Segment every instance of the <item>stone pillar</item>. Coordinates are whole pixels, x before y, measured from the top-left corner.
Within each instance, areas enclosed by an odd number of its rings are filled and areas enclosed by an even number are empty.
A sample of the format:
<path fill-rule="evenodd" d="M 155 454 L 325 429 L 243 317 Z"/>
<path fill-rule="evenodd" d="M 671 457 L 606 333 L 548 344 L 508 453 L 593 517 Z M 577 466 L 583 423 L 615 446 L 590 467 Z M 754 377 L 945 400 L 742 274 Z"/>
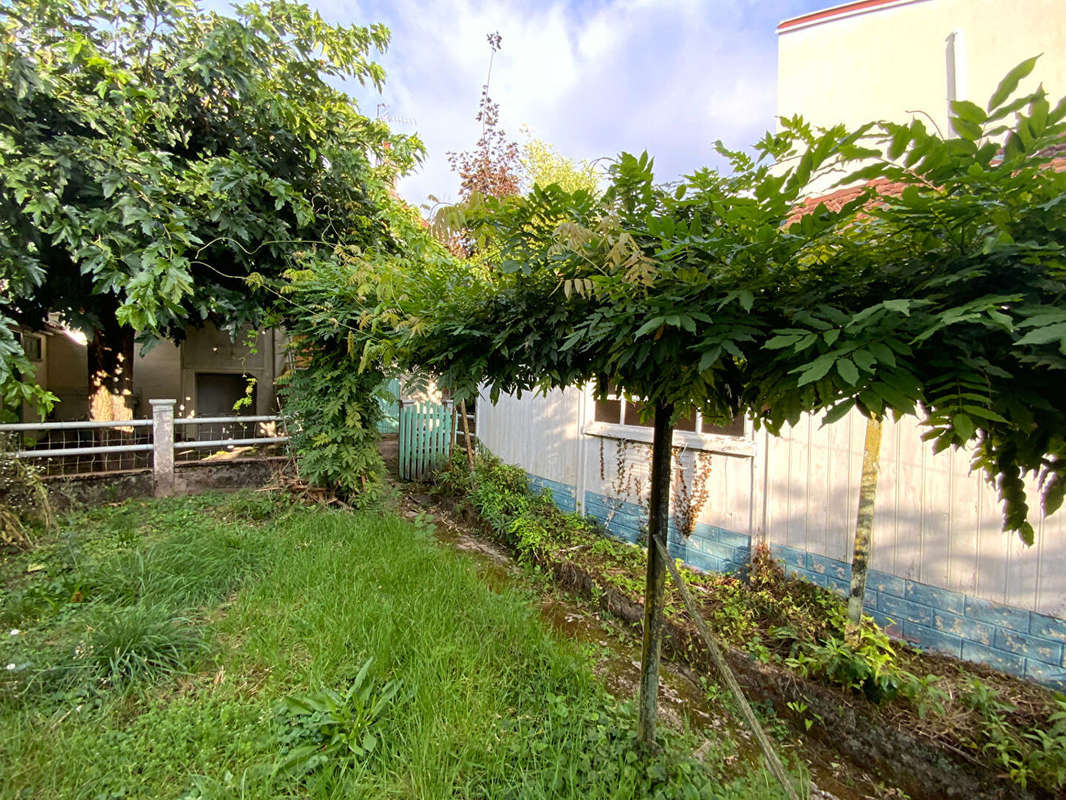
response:
<path fill-rule="evenodd" d="M 174 412 L 176 399 L 151 399 L 149 402 L 152 408 L 153 428 L 153 460 L 154 494 L 158 497 L 172 496 L 175 492 L 174 441 Z"/>

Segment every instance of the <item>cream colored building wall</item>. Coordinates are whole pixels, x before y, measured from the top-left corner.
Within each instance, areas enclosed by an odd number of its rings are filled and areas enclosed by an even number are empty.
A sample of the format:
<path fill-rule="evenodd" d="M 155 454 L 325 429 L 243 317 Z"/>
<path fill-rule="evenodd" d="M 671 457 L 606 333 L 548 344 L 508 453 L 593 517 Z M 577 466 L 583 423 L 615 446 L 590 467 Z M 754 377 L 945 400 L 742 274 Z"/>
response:
<path fill-rule="evenodd" d="M 47 374 L 45 387 L 60 399 L 52 414 L 56 420 L 65 421 L 85 419 L 88 413 L 88 381 L 85 339 L 77 333 L 69 331 L 58 331 L 45 337 L 45 346 L 47 350 Z"/>
<path fill-rule="evenodd" d="M 180 387 L 177 397 L 179 401 L 178 411 L 180 415 L 194 416 L 197 412 L 196 373 L 249 374 L 257 379 L 257 398 L 256 413 L 265 415 L 278 412 L 274 385 L 277 378 L 278 348 L 283 346 L 273 330 L 261 331 L 254 340 L 254 346 L 248 347 L 246 335 L 239 335 L 236 341 L 213 324 L 208 323 L 201 327 L 189 329 L 185 340 L 180 347 Z"/>
<path fill-rule="evenodd" d="M 181 398 L 181 352 L 179 346 L 169 341 L 160 341 L 142 355 L 139 345 L 135 351 L 134 370 L 134 390 L 137 400 L 136 416 L 142 417 L 152 416 L 148 400 L 170 398 L 177 399 Z"/>
<path fill-rule="evenodd" d="M 151 413 L 148 401 L 155 398 L 173 398 L 178 400 L 178 415 L 196 414 L 196 376 L 198 372 L 240 374 L 250 374 L 258 380 L 256 414 L 272 414 L 277 412 L 276 380 L 286 367 L 285 348 L 288 341 L 283 331 L 274 329 L 261 332 L 255 340 L 255 347 L 248 347 L 244 336 L 235 342 L 211 323 L 199 328 L 190 328 L 186 341 L 179 346 L 167 340 L 158 342 L 143 354 L 140 346 L 135 347 L 134 370 L 135 417 L 148 417 Z M 59 421 L 85 420 L 88 415 L 88 379 L 85 337 L 76 331 L 64 330 L 56 326 L 42 335 L 42 360 L 34 363 L 36 382 L 60 398 L 50 417 Z M 25 404 L 22 415 L 28 420 L 37 418 L 32 409 Z"/>
<path fill-rule="evenodd" d="M 924 111 L 947 134 L 948 101 L 947 37 L 955 30 L 962 33 L 959 73 L 962 85 L 959 99 L 968 99 L 984 107 L 1001 78 L 1021 60 L 1043 53 L 1032 76 L 1021 87 L 1030 90 L 1042 82 L 1054 100 L 1066 95 L 1066 2 L 1062 0 L 913 0 L 841 18 L 833 18 L 795 29 L 779 29 L 778 72 L 778 116 L 798 114 L 819 125 L 843 123 L 853 127 L 875 119 L 909 121 L 915 110 Z"/>

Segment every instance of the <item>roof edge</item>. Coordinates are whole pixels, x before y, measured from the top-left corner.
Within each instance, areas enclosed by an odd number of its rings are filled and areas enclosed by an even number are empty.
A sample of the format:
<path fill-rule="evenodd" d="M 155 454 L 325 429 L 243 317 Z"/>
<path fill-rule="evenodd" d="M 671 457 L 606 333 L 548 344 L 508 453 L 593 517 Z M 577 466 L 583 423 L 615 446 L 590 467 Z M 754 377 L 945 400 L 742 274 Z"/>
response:
<path fill-rule="evenodd" d="M 912 4 L 919 2 L 926 2 L 930 0 L 854 0 L 848 2 L 781 21 L 777 27 L 778 35 L 829 22 L 839 19 L 878 11 L 888 8 Z"/>

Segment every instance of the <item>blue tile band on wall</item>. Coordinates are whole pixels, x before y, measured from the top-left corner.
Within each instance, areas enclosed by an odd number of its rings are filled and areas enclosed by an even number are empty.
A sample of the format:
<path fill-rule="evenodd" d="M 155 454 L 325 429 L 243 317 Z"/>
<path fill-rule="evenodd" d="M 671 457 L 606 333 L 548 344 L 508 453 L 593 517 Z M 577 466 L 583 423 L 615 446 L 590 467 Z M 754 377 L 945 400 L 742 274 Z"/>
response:
<path fill-rule="evenodd" d="M 1066 692 L 1066 620 L 977 598 L 875 570 L 869 570 L 863 608 L 889 635 L 928 650 L 983 664 Z M 750 561 L 751 537 L 699 522 L 689 537 L 683 536 L 672 519 L 668 537 L 670 555 L 699 570 L 735 573 Z M 851 569 L 848 563 L 784 545 L 771 545 L 771 554 L 791 574 L 846 596 L 849 590 Z M 647 514 L 640 505 L 586 491 L 585 514 L 601 521 L 613 536 L 634 544 L 645 533 Z M 548 488 L 560 509 L 573 511 L 576 507 L 574 487 L 529 474 L 530 485 L 537 490 Z"/>
<path fill-rule="evenodd" d="M 562 483 L 526 473 L 530 488 L 537 493 L 548 488 L 556 505 L 562 510 L 572 512 L 576 510 L 576 493 L 574 487 Z"/>

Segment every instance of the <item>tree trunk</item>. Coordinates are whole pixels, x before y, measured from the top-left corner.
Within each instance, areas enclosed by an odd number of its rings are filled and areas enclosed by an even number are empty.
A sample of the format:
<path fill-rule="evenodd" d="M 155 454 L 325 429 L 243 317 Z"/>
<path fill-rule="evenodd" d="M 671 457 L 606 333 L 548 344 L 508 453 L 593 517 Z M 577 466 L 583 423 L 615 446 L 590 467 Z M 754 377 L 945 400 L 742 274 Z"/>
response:
<path fill-rule="evenodd" d="M 134 333 L 131 328 L 119 324 L 112 318 L 101 324 L 87 344 L 88 390 L 88 407 L 90 420 L 113 421 L 133 419 L 133 377 Z M 97 431 L 96 446 L 127 444 L 132 442 L 132 428 L 102 428 Z M 102 456 L 104 469 L 109 470 L 122 468 L 124 453 L 109 453 Z"/>
<path fill-rule="evenodd" d="M 853 642 L 860 628 L 868 567 L 877 488 L 882 427 L 881 419 L 874 417 L 867 418 L 862 473 L 854 542 L 850 589 L 848 601 L 848 616 L 845 639 Z"/>
<path fill-rule="evenodd" d="M 663 620 L 665 577 L 666 564 L 663 555 L 667 550 L 670 487 L 672 428 L 671 419 L 674 407 L 657 403 L 655 408 L 653 445 L 649 507 L 649 529 L 648 562 L 646 581 L 640 688 L 638 697 L 639 711 L 637 736 L 639 741 L 648 748 L 654 748 L 657 716 L 657 701 Z M 655 545 L 657 541 L 662 545 L 661 549 Z"/>
<path fill-rule="evenodd" d="M 120 325 L 112 318 L 95 331 L 87 346 L 89 417 L 94 420 L 122 420 L 131 419 L 133 414 L 133 378 L 134 332 L 130 327 Z"/>

